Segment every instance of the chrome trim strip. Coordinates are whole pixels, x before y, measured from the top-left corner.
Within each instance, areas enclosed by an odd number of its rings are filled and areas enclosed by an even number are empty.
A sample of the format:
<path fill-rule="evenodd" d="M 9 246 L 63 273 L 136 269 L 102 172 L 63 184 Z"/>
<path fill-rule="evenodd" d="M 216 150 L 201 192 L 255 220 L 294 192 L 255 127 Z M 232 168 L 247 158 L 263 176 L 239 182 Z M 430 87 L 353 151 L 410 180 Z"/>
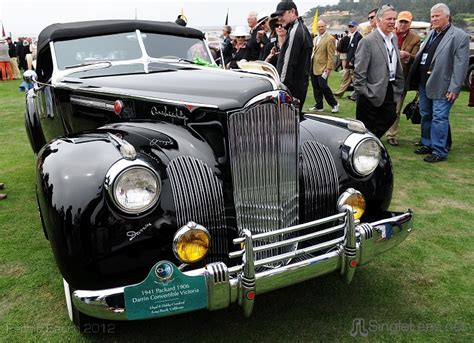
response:
<path fill-rule="evenodd" d="M 114 102 L 112 101 L 99 99 L 88 97 L 74 95 L 70 95 L 70 100 L 71 104 L 90 107 L 98 109 L 107 111 L 114 112 Z"/>
<path fill-rule="evenodd" d="M 344 213 L 340 213 L 324 218 L 315 220 L 307 223 L 300 224 L 285 228 L 264 233 L 257 234 L 252 236 L 254 241 L 261 240 L 269 237 L 282 235 L 298 231 L 316 226 L 334 221 L 338 219 L 342 219 L 347 215 Z M 244 237 L 240 237 L 233 240 L 233 244 L 239 244 L 244 241 Z"/>
<path fill-rule="evenodd" d="M 326 235 L 335 232 L 340 231 L 345 228 L 345 224 L 342 224 L 332 227 L 319 231 L 304 235 L 293 238 L 285 239 L 287 240 L 271 243 L 266 245 L 262 245 L 254 248 L 254 252 L 257 252 L 279 247 L 308 240 Z M 240 250 L 235 252 L 231 252 L 229 255 L 230 258 L 238 257 L 243 255 L 245 250 Z"/>
<path fill-rule="evenodd" d="M 406 213 L 398 214 L 386 213 L 392 217 L 372 223 L 365 223 L 354 227 L 353 232 L 344 243 L 336 245 L 334 249 L 324 254 L 280 267 L 254 273 L 255 285 L 255 294 L 261 294 L 291 285 L 342 269 L 345 262 L 349 262 L 347 273 L 354 275 L 355 265 L 361 265 L 403 241 L 413 229 L 413 213 L 409 209 Z M 204 275 L 208 286 L 208 310 L 215 310 L 224 308 L 235 302 L 240 302 L 239 297 L 242 293 L 242 280 L 239 276 L 229 279 L 230 270 L 222 263 L 213 263 L 201 268 L 184 273 L 190 276 Z M 92 291 L 77 290 L 73 292 L 72 301 L 78 310 L 90 316 L 113 320 L 127 320 L 125 308 L 115 305 L 124 295 L 124 287 Z M 246 254 L 243 268 L 246 272 L 248 277 L 252 280 L 252 271 L 253 255 L 250 248 Z M 355 243 L 355 254 L 352 259 L 359 263 L 351 263 L 344 258 L 354 241 Z M 246 246 L 253 246 L 251 235 L 246 234 Z M 350 211 L 346 209 L 345 215 L 351 216 Z M 368 231 L 373 231 L 373 235 L 367 234 Z"/>
<path fill-rule="evenodd" d="M 266 258 L 255 262 L 255 267 L 262 266 L 272 263 L 298 257 L 298 256 L 309 255 L 314 252 L 319 251 L 326 249 L 331 248 L 344 241 L 344 237 L 343 237 L 332 240 L 318 244 L 308 248 L 300 249 L 283 254 L 273 257 Z"/>
<path fill-rule="evenodd" d="M 132 99 L 141 100 L 145 100 L 151 102 L 158 102 L 171 105 L 190 105 L 194 107 L 207 108 L 217 109 L 219 107 L 217 105 L 189 102 L 168 99 L 155 97 L 151 96 L 143 96 L 129 93 L 125 92 L 119 92 L 115 89 L 102 87 L 100 90 L 94 89 L 83 88 L 64 83 L 63 82 L 60 86 L 61 89 L 71 90 L 76 91 L 80 91 L 84 93 L 90 94 L 111 95 L 118 97 L 126 97 Z"/>

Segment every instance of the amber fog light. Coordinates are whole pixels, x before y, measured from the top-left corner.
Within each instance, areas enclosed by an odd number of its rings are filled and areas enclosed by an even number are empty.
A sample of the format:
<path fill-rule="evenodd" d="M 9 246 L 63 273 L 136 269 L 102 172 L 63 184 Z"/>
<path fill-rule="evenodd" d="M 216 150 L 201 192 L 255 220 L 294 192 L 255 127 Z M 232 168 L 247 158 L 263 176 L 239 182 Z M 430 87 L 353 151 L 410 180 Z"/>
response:
<path fill-rule="evenodd" d="M 366 207 L 366 202 L 364 197 L 362 193 L 352 188 L 349 188 L 339 197 L 338 202 L 338 208 L 341 209 L 345 205 L 350 205 L 355 212 L 354 215 L 354 219 L 357 220 L 361 218 L 365 211 Z"/>
<path fill-rule="evenodd" d="M 190 222 L 176 232 L 173 242 L 173 251 L 178 259 L 185 263 L 193 263 L 199 261 L 205 257 L 209 249 L 210 243 L 210 233 L 202 226 L 193 222 Z"/>

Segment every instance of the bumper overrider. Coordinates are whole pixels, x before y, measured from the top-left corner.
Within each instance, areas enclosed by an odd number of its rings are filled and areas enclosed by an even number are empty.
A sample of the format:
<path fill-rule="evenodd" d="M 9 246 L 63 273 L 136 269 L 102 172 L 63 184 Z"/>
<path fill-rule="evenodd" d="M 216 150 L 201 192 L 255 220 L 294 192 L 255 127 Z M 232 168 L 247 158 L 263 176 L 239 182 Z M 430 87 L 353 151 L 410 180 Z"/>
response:
<path fill-rule="evenodd" d="M 247 317 L 252 313 L 256 295 L 268 292 L 336 271 L 340 272 L 344 282 L 350 283 L 357 267 L 368 263 L 378 255 L 394 247 L 404 240 L 412 232 L 413 214 L 411 210 L 401 213 L 386 212 L 389 218 L 370 223 L 360 223 L 354 221 L 351 207 L 345 205 L 340 213 L 333 216 L 269 232 L 252 235 L 249 230 L 244 230 L 244 237 L 235 239 L 234 243 L 243 249 L 230 253 L 231 258 L 242 258 L 242 265 L 228 268 L 225 263 L 219 262 L 209 264 L 202 268 L 182 273 L 172 262 L 160 261 L 154 266 L 145 280 L 139 284 L 101 290 L 77 290 L 73 292 L 72 301 L 78 310 L 90 316 L 110 320 L 132 320 L 167 316 L 201 309 L 216 310 L 228 307 L 233 303 L 239 303 Z M 338 232 L 344 232 L 340 237 L 278 255 L 256 260 L 257 253 L 291 244 L 295 244 Z M 322 251 L 326 253 L 314 256 L 313 253 Z M 271 239 L 286 237 L 282 240 Z M 264 268 L 270 265 L 274 267 Z"/>

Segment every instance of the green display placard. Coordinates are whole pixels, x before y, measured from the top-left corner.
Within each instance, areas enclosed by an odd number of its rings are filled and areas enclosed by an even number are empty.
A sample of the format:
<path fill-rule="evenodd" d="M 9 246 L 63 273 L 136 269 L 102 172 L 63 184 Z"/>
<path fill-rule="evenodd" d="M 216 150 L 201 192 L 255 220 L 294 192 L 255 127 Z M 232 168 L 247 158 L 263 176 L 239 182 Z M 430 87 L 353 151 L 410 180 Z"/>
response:
<path fill-rule="evenodd" d="M 130 320 L 150 318 L 155 317 L 161 317 L 183 313 L 203 308 L 207 308 L 207 290 L 205 276 L 188 276 L 184 274 L 172 263 L 168 261 L 160 261 L 153 267 L 145 280 L 140 283 L 125 288 L 124 293 L 127 318 Z"/>

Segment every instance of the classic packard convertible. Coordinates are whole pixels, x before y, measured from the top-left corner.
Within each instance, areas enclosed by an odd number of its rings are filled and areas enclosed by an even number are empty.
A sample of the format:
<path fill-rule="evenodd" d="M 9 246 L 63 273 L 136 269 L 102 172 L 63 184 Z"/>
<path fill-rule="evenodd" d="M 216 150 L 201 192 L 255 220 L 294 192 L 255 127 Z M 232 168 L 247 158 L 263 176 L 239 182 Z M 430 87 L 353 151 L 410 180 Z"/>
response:
<path fill-rule="evenodd" d="M 64 281 L 65 296 L 70 318 L 80 328 L 94 320 L 135 320 L 173 315 L 201 309 L 216 310 L 239 304 L 247 317 L 252 313 L 257 295 L 333 272 L 340 273 L 344 282 L 350 283 L 357 268 L 403 241 L 412 229 L 412 212 L 396 213 L 387 211 L 392 197 L 393 177 L 391 161 L 384 146 L 357 120 L 299 113 L 299 105 L 280 81 L 274 69 L 263 63 L 243 63 L 241 70 L 233 71 L 216 68 L 202 32 L 171 23 L 132 20 L 128 21 L 97 21 L 50 25 L 39 36 L 36 73 L 27 72 L 24 79 L 34 85 L 27 94 L 25 120 L 27 134 L 37 159 L 37 196 L 42 225 Z"/>

